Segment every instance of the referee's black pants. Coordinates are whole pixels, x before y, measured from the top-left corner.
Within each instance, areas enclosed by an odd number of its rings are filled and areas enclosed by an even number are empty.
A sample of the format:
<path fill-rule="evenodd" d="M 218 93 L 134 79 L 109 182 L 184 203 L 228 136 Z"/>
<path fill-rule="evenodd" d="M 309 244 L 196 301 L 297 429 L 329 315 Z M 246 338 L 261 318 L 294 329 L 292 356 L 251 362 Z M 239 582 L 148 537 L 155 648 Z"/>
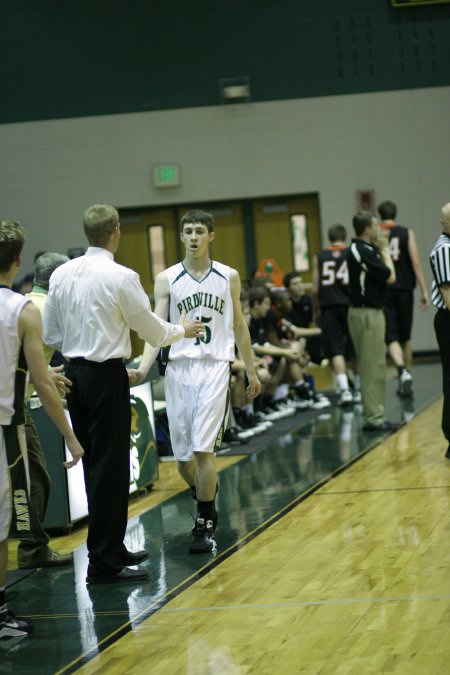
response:
<path fill-rule="evenodd" d="M 123 543 L 127 525 L 129 489 L 131 412 L 128 376 L 123 363 L 113 360 L 98 364 L 76 359 L 66 365 L 66 374 L 73 384 L 67 397 L 68 407 L 74 431 L 85 452 L 83 459 L 83 467 L 88 506 L 88 531 L 87 544 L 90 567 L 101 573 L 120 571 L 124 566 L 121 560 L 124 550 Z"/>
<path fill-rule="evenodd" d="M 450 311 L 446 309 L 439 309 L 435 315 L 434 324 L 436 336 L 441 357 L 443 380 L 443 391 L 444 399 L 442 419 L 442 430 L 446 439 L 450 443 Z"/>

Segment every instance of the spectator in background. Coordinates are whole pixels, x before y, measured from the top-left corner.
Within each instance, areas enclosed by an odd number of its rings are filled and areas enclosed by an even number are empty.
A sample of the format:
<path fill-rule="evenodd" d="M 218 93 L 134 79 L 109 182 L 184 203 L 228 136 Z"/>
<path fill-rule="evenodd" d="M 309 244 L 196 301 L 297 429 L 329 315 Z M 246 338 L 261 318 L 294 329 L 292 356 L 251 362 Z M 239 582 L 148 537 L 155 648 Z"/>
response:
<path fill-rule="evenodd" d="M 437 310 L 434 320 L 434 326 L 442 363 L 443 385 L 443 392 L 444 400 L 442 416 L 442 431 L 449 445 L 445 454 L 446 459 L 450 459 L 450 202 L 443 206 L 441 213 L 442 232 L 430 254 L 430 261 L 433 277 L 431 295 L 431 302 Z"/>
<path fill-rule="evenodd" d="M 405 397 L 411 396 L 413 392 L 413 383 L 411 374 L 412 358 L 411 336 L 413 317 L 414 296 L 413 292 L 417 281 L 420 288 L 420 304 L 423 311 L 429 306 L 428 293 L 423 270 L 420 260 L 415 234 L 412 229 L 397 224 L 395 220 L 397 211 L 396 205 L 391 201 L 386 200 L 379 205 L 378 210 L 381 220 L 381 226 L 388 235 L 390 252 L 394 265 L 396 276 L 396 281 L 388 286 L 384 308 L 386 320 L 386 342 L 389 354 L 398 372 L 398 395 Z"/>
<path fill-rule="evenodd" d="M 308 328 L 312 326 L 314 322 L 314 317 L 312 296 L 306 292 L 301 274 L 298 272 L 294 271 L 286 274 L 283 278 L 283 285 L 289 293 L 292 301 L 292 310 L 287 318 L 291 323 L 300 328 Z M 320 335 L 316 336 L 312 336 L 307 339 L 306 349 L 314 363 L 320 364 L 322 360 L 322 343 Z"/>
<path fill-rule="evenodd" d="M 29 293 L 32 289 L 34 276 L 34 273 L 28 273 L 19 281 L 13 285 L 12 290 L 22 295 Z"/>
<path fill-rule="evenodd" d="M 295 408 L 304 409 L 312 407 L 327 407 L 324 403 L 316 403 L 313 393 L 304 379 L 304 367 L 309 359 L 302 349 L 301 345 L 295 340 L 280 339 L 277 315 L 271 309 L 271 300 L 268 292 L 265 288 L 258 286 L 249 290 L 249 299 L 251 318 L 249 328 L 254 352 L 257 356 L 271 359 L 270 367 L 271 379 L 263 388 L 263 392 L 258 403 L 261 411 L 270 415 L 270 411 L 287 416 L 295 413 Z M 289 396 L 289 387 L 292 383 L 294 396 Z"/>
<path fill-rule="evenodd" d="M 322 331 L 319 327 L 298 327 L 291 321 L 292 313 L 292 300 L 287 290 L 283 289 L 273 289 L 271 296 L 272 307 L 267 314 L 268 322 L 268 334 L 269 342 L 275 346 L 292 347 L 299 352 L 299 357 L 297 363 L 290 364 L 289 371 L 290 380 L 294 382 L 295 396 L 294 403 L 301 401 L 306 401 L 308 406 L 317 409 L 328 407 L 331 403 L 324 395 L 314 391 L 313 378 L 306 375 L 306 368 L 310 360 L 310 354 L 306 351 L 308 342 L 313 337 L 320 336 Z"/>
<path fill-rule="evenodd" d="M 394 431 L 399 425 L 384 419 L 386 384 L 385 325 L 383 306 L 387 283 L 395 282 L 395 269 L 389 252 L 387 236 L 378 226 L 376 217 L 369 211 L 360 211 L 353 217 L 353 225 L 356 236 L 352 240 L 347 259 L 350 285 L 350 307 L 348 316 L 350 331 L 360 370 L 363 413 L 363 432 Z"/>
<path fill-rule="evenodd" d="M 359 375 L 355 375 L 355 388 L 353 394 L 350 388 L 347 372 L 347 362 L 354 359 L 354 350 L 348 324 L 349 294 L 349 276 L 347 260 L 348 248 L 346 244 L 347 231 L 343 225 L 337 224 L 329 228 L 328 233 L 330 244 L 326 249 L 319 251 L 314 258 L 313 267 L 313 301 L 315 309 L 315 316 L 320 317 L 320 323 L 322 330 L 322 341 L 325 357 L 330 359 L 336 378 L 339 395 L 339 405 L 350 405 L 354 402 L 360 402 L 360 388 Z"/>
<path fill-rule="evenodd" d="M 31 292 L 33 286 L 34 278 L 34 272 L 25 275 L 20 281 L 13 284 L 12 289 L 13 290 L 23 295 L 27 294 L 27 293 Z M 34 262 L 36 262 L 37 258 L 41 256 L 45 251 L 38 251 L 34 256 Z"/>

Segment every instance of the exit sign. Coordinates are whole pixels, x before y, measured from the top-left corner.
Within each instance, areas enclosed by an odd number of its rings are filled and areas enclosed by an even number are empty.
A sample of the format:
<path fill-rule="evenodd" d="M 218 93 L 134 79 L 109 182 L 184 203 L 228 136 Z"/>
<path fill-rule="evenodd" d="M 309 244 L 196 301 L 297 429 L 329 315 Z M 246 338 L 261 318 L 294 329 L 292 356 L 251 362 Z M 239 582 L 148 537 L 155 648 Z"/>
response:
<path fill-rule="evenodd" d="M 153 167 L 153 184 L 155 188 L 169 188 L 181 186 L 180 166 L 176 165 L 161 165 Z"/>

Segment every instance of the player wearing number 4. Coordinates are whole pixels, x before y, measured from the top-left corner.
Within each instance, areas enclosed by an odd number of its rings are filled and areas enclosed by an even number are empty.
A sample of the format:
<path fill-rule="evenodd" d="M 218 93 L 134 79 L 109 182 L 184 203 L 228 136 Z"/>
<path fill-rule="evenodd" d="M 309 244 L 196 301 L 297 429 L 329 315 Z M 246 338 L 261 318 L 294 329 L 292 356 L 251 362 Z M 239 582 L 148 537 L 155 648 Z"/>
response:
<path fill-rule="evenodd" d="M 412 395 L 412 377 L 410 373 L 412 362 L 411 333 L 413 317 L 413 292 L 417 281 L 421 290 L 420 304 L 423 311 L 429 306 L 429 299 L 423 270 L 420 260 L 415 235 L 412 229 L 397 224 L 395 220 L 397 209 L 396 205 L 391 201 L 384 201 L 377 207 L 381 220 L 380 226 L 388 233 L 390 254 L 394 264 L 396 275 L 396 282 L 388 287 L 385 300 L 386 334 L 386 342 L 389 354 L 398 371 L 399 383 L 397 392 L 400 396 L 407 397 Z"/>
<path fill-rule="evenodd" d="M 360 401 L 359 380 L 359 375 L 355 374 L 354 383 L 355 387 L 354 392 L 350 390 L 346 367 L 348 361 L 353 360 L 353 370 L 356 371 L 356 365 L 353 346 L 348 325 L 349 291 L 349 278 L 347 262 L 346 230 L 343 225 L 337 224 L 329 228 L 328 235 L 330 243 L 329 247 L 317 253 L 313 263 L 313 303 L 316 322 L 321 326 L 324 355 L 331 360 L 339 392 L 339 405 L 347 406 Z"/>
<path fill-rule="evenodd" d="M 214 451 L 219 446 L 227 418 L 231 364 L 235 357 L 235 343 L 244 362 L 248 381 L 247 395 L 251 400 L 260 393 L 260 383 L 256 374 L 249 332 L 241 309 L 240 296 L 241 284 L 237 271 L 209 258 L 209 245 L 215 237 L 213 215 L 199 210 L 190 210 L 182 217 L 180 237 L 185 247 L 185 259 L 159 274 L 155 280 L 155 312 L 162 317 L 170 316 L 171 322 L 185 310 L 187 317 L 200 318 L 204 326 L 204 332 L 191 342 L 183 339 L 171 346 L 165 377 L 166 405 L 172 446 L 180 474 L 190 487 L 197 502 L 197 511 L 189 553 L 212 552 L 216 547 L 214 534 L 217 522 L 215 503 L 217 479 Z M 139 370 L 141 375 L 145 374 L 157 354 L 147 344 Z"/>

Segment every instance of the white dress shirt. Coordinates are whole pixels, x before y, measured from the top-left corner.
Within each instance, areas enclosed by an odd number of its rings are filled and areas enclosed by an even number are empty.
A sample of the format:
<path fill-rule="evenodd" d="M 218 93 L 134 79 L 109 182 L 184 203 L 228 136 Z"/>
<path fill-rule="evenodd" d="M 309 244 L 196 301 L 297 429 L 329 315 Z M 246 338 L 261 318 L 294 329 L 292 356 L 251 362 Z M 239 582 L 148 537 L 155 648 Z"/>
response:
<path fill-rule="evenodd" d="M 151 310 L 149 299 L 141 285 L 138 274 L 132 270 L 116 263 L 111 252 L 103 248 L 89 247 L 85 255 L 71 260 L 57 268 L 52 275 L 44 315 L 44 343 L 60 351 L 68 358 L 82 357 L 99 363 L 113 358 L 127 358 L 131 355 L 130 328 L 136 331 L 141 338 L 155 347 L 169 345 L 184 337 L 185 331 L 181 325 L 173 325 L 156 316 Z"/>

